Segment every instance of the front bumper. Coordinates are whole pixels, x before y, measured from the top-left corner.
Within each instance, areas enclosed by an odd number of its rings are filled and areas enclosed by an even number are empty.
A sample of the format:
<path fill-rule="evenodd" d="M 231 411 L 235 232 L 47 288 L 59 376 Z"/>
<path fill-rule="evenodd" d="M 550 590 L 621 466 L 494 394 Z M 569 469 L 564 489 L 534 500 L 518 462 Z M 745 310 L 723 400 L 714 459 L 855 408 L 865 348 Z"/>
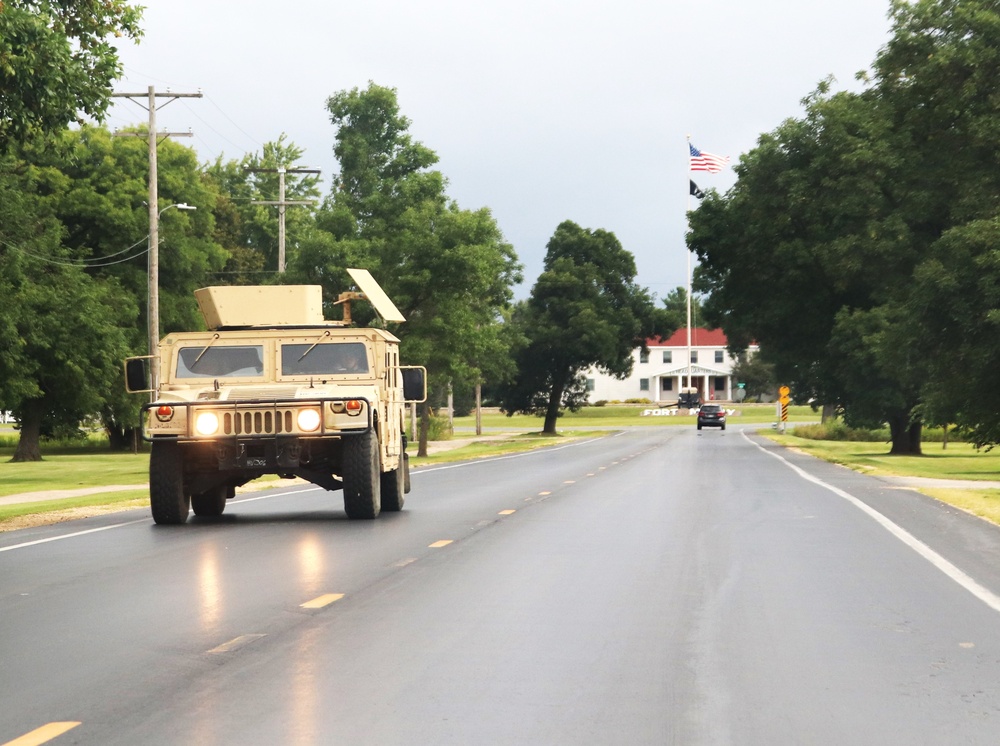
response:
<path fill-rule="evenodd" d="M 357 434 L 372 429 L 374 425 L 374 407 L 370 400 L 357 397 L 325 397 L 307 399 L 211 401 L 159 401 L 143 405 L 141 413 L 142 437 L 147 442 L 164 439 L 180 442 L 236 442 L 335 437 L 346 433 Z M 303 412 L 314 412 L 316 417 L 301 417 Z M 303 419 L 313 420 L 304 426 Z"/>

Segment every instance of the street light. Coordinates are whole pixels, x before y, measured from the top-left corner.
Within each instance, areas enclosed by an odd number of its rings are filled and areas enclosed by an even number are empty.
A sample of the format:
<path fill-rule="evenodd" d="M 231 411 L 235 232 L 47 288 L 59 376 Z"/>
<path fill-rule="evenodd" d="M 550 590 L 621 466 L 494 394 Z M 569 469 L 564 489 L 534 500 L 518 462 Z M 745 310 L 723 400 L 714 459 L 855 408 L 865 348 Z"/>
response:
<path fill-rule="evenodd" d="M 158 232 L 159 218 L 166 211 L 172 208 L 184 210 L 196 210 L 196 207 L 183 203 L 175 203 L 167 206 L 157 212 L 151 209 L 150 214 L 149 250 L 148 257 L 148 333 L 149 353 L 152 357 L 151 362 L 151 385 L 154 397 L 158 394 L 159 376 L 160 370 L 158 352 L 159 337 L 158 260 L 158 247 L 159 241 Z"/>

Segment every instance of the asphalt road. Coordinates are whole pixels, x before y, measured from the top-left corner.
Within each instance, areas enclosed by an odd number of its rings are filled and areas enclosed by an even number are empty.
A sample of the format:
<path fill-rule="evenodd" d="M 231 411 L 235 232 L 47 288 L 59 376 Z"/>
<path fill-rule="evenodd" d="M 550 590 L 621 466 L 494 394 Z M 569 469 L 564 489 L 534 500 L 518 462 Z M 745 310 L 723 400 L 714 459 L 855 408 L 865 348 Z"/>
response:
<path fill-rule="evenodd" d="M 697 431 L 692 427 L 641 430 L 505 458 L 429 468 L 416 472 L 405 510 L 367 523 L 346 520 L 340 494 L 300 487 L 239 499 L 220 520 L 193 519 L 183 527 L 157 527 L 140 511 L 0 535 L 0 745 L 31 733 L 25 743 L 97 744 L 1000 744 L 1000 529 L 920 495 L 756 440 L 735 429 Z"/>

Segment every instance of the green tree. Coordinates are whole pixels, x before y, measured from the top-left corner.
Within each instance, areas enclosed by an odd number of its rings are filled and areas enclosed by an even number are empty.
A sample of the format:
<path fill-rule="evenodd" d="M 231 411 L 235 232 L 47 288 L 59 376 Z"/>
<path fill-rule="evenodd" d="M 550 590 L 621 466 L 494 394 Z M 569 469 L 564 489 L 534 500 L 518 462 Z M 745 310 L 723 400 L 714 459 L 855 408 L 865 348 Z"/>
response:
<path fill-rule="evenodd" d="M 586 399 L 584 371 L 594 366 L 622 379 L 632 372 L 632 354 L 636 347 L 645 348 L 647 339 L 655 334 L 668 335 L 677 327 L 668 327 L 668 312 L 657 309 L 649 292 L 635 284 L 636 269 L 633 255 L 624 249 L 613 233 L 601 229 L 587 230 L 570 221 L 562 222 L 548 242 L 543 271 L 533 287 L 529 299 L 518 307 L 513 319 L 525 341 L 515 352 L 517 376 L 501 393 L 502 407 L 510 415 L 520 412 L 544 415 L 543 433 L 555 434 L 558 415 L 565 407 L 575 412 Z"/>
<path fill-rule="evenodd" d="M 775 374 L 774 366 L 767 361 L 766 354 L 761 351 L 753 354 L 743 351 L 737 354 L 735 363 L 732 370 L 733 379 L 744 384 L 747 396 L 759 399 L 764 396 L 774 394 L 778 387 L 778 381 Z"/>
<path fill-rule="evenodd" d="M 101 397 L 87 399 L 86 417 L 99 415 L 116 449 L 131 444 L 139 401 L 124 392 L 120 360 L 127 355 L 147 353 L 146 323 L 139 310 L 147 305 L 148 210 L 146 206 L 148 163 L 145 145 L 137 138 L 115 138 L 101 127 L 84 127 L 50 139 L 44 148 L 29 146 L 5 158 L 4 182 L 9 194 L 18 195 L 20 222 L 7 222 L 8 244 L 30 252 L 2 268 L 19 304 L 10 318 L 19 319 L 16 369 L 23 382 L 34 382 L 36 387 L 9 392 L 12 410 L 19 411 L 17 395 L 34 401 L 43 374 L 49 377 L 58 366 L 46 357 L 47 338 L 60 339 L 57 332 L 20 315 L 29 307 L 39 314 L 47 301 L 66 313 L 53 315 L 75 339 L 72 345 L 106 355 L 108 365 L 91 365 L 87 371 L 92 381 L 67 388 L 71 391 L 95 387 Z M 159 144 L 160 190 L 163 208 L 183 201 L 199 208 L 196 212 L 164 209 L 161 216 L 160 303 L 162 327 L 167 331 L 195 328 L 202 323 L 192 294 L 226 261 L 226 254 L 212 239 L 214 194 L 211 183 L 204 181 L 192 150 L 168 141 Z M 62 407 L 62 424 L 70 425 L 78 410 Z M 70 312 L 82 309 L 94 315 L 92 320 L 80 319 Z M 39 224 L 47 226 L 44 241 L 36 236 Z M 96 303 L 107 303 L 108 311 L 96 311 Z M 23 268 L 28 259 L 36 264 L 30 271 Z M 27 284 L 33 282 L 39 286 L 30 293 Z M 81 295 L 76 303 L 70 299 L 73 293 Z M 54 415 L 46 409 L 42 416 L 50 418 Z M 25 355 L 35 362 L 27 366 Z"/>
<path fill-rule="evenodd" d="M 807 100 L 804 119 L 788 121 L 766 136 L 737 165 L 738 182 L 725 196 L 709 195 L 692 217 L 689 242 L 699 257 L 695 286 L 710 293 L 705 310 L 709 319 L 726 331 L 732 347 L 739 349 L 754 340 L 767 349 L 780 380 L 790 383 L 798 398 L 812 398 L 825 405 L 837 404 L 857 420 L 890 422 L 894 453 L 919 453 L 919 421 L 913 410 L 919 399 L 899 395 L 913 371 L 895 369 L 890 363 L 897 353 L 886 345 L 876 345 L 876 335 L 852 336 L 859 314 L 896 301 L 906 290 L 899 278 L 910 275 L 924 245 L 921 226 L 908 220 L 898 209 L 911 174 L 899 146 L 899 134 L 891 127 L 891 112 L 874 93 L 829 95 L 825 86 Z"/>
<path fill-rule="evenodd" d="M 899 303 L 898 315 L 908 320 L 896 343 L 917 351 L 929 368 L 922 380 L 922 409 L 933 422 L 959 424 L 979 447 L 1000 443 L 1000 390 L 995 383 L 1000 365 L 1000 290 L 1000 254 L 998 247 L 1000 212 L 996 197 L 1000 190 L 1000 177 L 995 164 L 1000 142 L 1000 105 L 994 92 L 1000 71 L 1000 7 L 986 0 L 926 0 L 914 3 L 893 2 L 894 34 L 876 59 L 874 80 L 879 96 L 893 104 L 897 126 L 907 133 L 915 177 L 908 186 L 911 218 L 925 227 L 927 247 L 908 284 L 907 298 Z"/>
<path fill-rule="evenodd" d="M 1000 414 L 994 382 L 1000 347 L 996 339 L 997 310 L 996 231 L 1000 174 L 994 165 L 1000 142 L 1000 105 L 994 93 L 1000 71 L 1000 11 L 992 0 L 896 0 L 891 4 L 892 36 L 877 57 L 863 93 L 829 95 L 825 87 L 808 100 L 804 119 L 789 121 L 761 140 L 738 166 L 739 183 L 724 197 L 709 195 L 692 219 L 691 243 L 703 259 L 698 275 L 700 287 L 712 290 L 708 309 L 733 339 L 757 338 L 774 356 L 780 376 L 826 403 L 841 403 L 849 421 L 890 423 L 893 453 L 920 453 L 920 418 L 963 424 L 980 446 L 1000 442 Z"/>
<path fill-rule="evenodd" d="M 305 151 L 287 140 L 284 132 L 276 141 L 265 143 L 261 153 L 248 154 L 239 161 L 223 161 L 221 157 L 206 169 L 206 176 L 217 184 L 220 195 L 216 210 L 216 239 L 230 254 L 225 270 L 227 284 L 265 284 L 274 280 L 278 269 L 279 224 L 279 206 L 256 204 L 262 201 L 277 201 L 279 197 L 279 169 L 285 169 L 285 201 L 319 200 L 318 175 L 286 172 L 296 168 Z M 314 210 L 305 204 L 285 208 L 285 228 L 286 266 L 294 263 L 294 255 L 315 226 Z"/>
<path fill-rule="evenodd" d="M 12 410 L 21 428 L 14 461 L 41 460 L 40 438 L 43 432 L 61 428 L 76 428 L 83 419 L 100 411 L 115 396 L 115 385 L 120 386 L 122 358 L 128 353 L 127 330 L 138 314 L 133 298 L 114 280 L 97 281 L 73 263 L 73 255 L 63 244 L 64 228 L 50 213 L 40 193 L 67 180 L 56 169 L 27 167 L 8 156 L 0 159 L 0 357 L 0 408 Z"/>
<path fill-rule="evenodd" d="M 0 150 L 6 150 L 12 141 L 21 142 L 38 133 L 57 133 L 84 114 L 99 120 L 108 107 L 112 84 L 120 75 L 121 68 L 116 50 L 108 41 L 109 37 L 140 38 L 141 6 L 119 0 L 4 0 L 0 5 Z"/>
<path fill-rule="evenodd" d="M 668 293 L 662 302 L 669 315 L 670 325 L 676 328 L 687 326 L 687 289 L 679 286 Z M 705 325 L 704 309 L 700 298 L 692 293 L 691 312 L 691 319 L 692 327 L 699 327 Z"/>
<path fill-rule="evenodd" d="M 349 287 L 345 267 L 368 268 L 407 319 L 400 332 L 402 357 L 409 363 L 427 366 L 432 389 L 444 390 L 449 385 L 472 385 L 490 375 L 503 375 L 506 363 L 506 337 L 499 326 L 521 276 L 516 256 L 488 209 L 464 210 L 446 196 L 447 181 L 440 172 L 428 170 L 438 156 L 408 135 L 409 120 L 400 114 L 395 91 L 372 84 L 366 89 L 338 93 L 329 99 L 328 108 L 337 131 L 334 150 L 341 167 L 332 192 L 317 216 L 317 229 L 304 239 L 290 278 L 325 285 L 329 299 Z M 424 407 L 419 452 L 426 453 L 427 419 Z M 360 322 L 367 321 L 365 308 L 360 305 L 353 311 Z"/>

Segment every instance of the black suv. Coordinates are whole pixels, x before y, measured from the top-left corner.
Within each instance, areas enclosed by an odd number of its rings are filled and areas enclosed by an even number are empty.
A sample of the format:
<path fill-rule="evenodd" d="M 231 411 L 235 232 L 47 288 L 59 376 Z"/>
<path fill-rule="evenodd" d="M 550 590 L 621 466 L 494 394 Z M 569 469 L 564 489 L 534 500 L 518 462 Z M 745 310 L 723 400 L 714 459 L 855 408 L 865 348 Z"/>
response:
<path fill-rule="evenodd" d="M 701 430 L 703 426 L 715 427 L 719 427 L 724 431 L 726 427 L 726 416 L 725 409 L 719 404 L 709 404 L 707 403 L 700 406 L 697 416 L 697 429 Z"/>

